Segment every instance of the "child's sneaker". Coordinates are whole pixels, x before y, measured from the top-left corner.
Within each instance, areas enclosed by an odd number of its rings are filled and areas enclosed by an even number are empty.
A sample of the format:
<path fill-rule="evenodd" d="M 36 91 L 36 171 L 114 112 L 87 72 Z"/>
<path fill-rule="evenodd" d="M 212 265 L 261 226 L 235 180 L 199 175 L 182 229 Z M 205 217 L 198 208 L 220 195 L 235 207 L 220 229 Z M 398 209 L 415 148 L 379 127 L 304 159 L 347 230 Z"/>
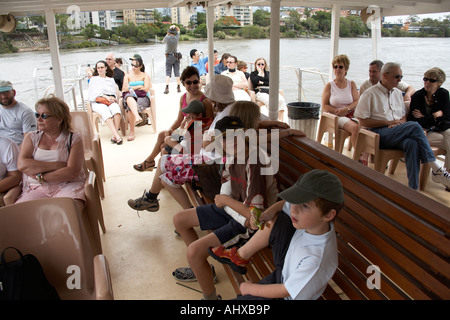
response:
<path fill-rule="evenodd" d="M 144 193 L 142 197 L 132 200 L 134 199 L 129 199 L 128 201 L 128 205 L 133 209 L 140 211 L 145 210 L 153 212 L 155 212 L 159 210 L 159 206 L 158 199 L 149 199 L 148 195 L 149 194 L 144 191 Z"/>
<path fill-rule="evenodd" d="M 229 265 L 233 270 L 241 274 L 247 273 L 247 267 L 249 260 L 244 259 L 240 257 L 237 251 L 238 247 L 234 247 L 230 249 L 226 249 L 222 246 L 214 248 L 210 247 L 208 250 L 209 254 L 215 259 L 222 263 Z"/>
<path fill-rule="evenodd" d="M 197 281 L 196 277 L 194 273 L 190 267 L 182 267 L 175 269 L 172 274 L 175 279 L 179 281 L 186 282 L 192 282 Z M 214 283 L 216 283 L 218 279 L 213 265 L 211 265 L 212 270 L 213 274 Z"/>
<path fill-rule="evenodd" d="M 448 188 L 450 188 L 450 173 L 443 169 L 443 167 L 441 167 L 435 174 L 432 170 L 432 180 L 437 183 L 441 183 L 442 184 Z"/>

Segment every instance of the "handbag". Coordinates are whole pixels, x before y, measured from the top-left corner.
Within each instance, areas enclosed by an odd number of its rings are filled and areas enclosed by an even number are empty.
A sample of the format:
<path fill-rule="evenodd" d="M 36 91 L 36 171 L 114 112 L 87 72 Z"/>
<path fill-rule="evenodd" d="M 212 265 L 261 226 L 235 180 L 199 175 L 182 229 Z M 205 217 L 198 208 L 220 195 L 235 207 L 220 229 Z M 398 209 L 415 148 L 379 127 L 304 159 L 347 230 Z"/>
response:
<path fill-rule="evenodd" d="M 0 300 L 59 300 L 60 298 L 56 290 L 48 281 L 43 270 L 41 265 L 38 260 L 34 255 L 30 254 L 23 255 L 17 248 L 12 247 L 8 247 L 1 253 L 0 276 Z M 5 252 L 9 249 L 14 249 L 18 253 L 20 257 L 18 260 L 7 262 L 5 260 Z"/>
<path fill-rule="evenodd" d="M 199 185 L 197 185 L 196 181 L 192 179 L 192 186 L 194 190 L 201 190 L 205 195 L 211 199 L 214 199 L 215 195 L 220 194 L 222 174 L 222 165 L 214 163 L 212 164 L 205 164 L 193 165 L 193 170 L 197 176 L 199 181 Z"/>
<path fill-rule="evenodd" d="M 182 55 L 181 52 L 178 52 L 174 53 L 174 55 L 177 60 L 181 60 L 182 59 Z"/>
<path fill-rule="evenodd" d="M 100 96 L 96 98 L 95 102 L 107 105 L 108 106 L 112 103 L 106 98 L 102 96 Z"/>

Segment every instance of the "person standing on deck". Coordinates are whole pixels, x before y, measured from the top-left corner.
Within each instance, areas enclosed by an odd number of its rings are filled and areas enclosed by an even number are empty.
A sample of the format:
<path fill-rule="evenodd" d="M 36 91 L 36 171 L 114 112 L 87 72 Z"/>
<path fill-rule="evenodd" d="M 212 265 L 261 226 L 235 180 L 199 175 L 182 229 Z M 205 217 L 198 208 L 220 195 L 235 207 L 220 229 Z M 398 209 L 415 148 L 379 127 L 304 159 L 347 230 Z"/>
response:
<path fill-rule="evenodd" d="M 172 73 L 172 68 L 177 82 L 177 92 L 181 92 L 180 83 L 180 60 L 178 59 L 177 48 L 178 43 L 179 39 L 180 30 L 177 26 L 173 25 L 168 29 L 167 33 L 162 42 L 166 44 L 165 51 L 166 61 L 165 65 L 166 75 L 166 86 L 164 94 L 169 94 L 169 84 Z"/>
<path fill-rule="evenodd" d="M 0 80 L 0 136 L 9 138 L 15 142 L 19 146 L 21 145 L 25 135 L 28 132 L 36 130 L 37 126 L 37 122 L 33 111 L 23 103 L 19 102 L 15 99 L 16 93 L 11 82 L 9 81 L 4 81 Z"/>

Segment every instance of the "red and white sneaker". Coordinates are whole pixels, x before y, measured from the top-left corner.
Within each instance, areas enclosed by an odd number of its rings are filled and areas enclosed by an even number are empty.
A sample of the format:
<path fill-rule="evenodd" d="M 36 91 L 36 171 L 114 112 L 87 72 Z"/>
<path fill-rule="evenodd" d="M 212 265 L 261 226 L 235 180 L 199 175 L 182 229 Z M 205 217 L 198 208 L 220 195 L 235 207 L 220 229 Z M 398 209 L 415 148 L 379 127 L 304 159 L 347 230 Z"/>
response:
<path fill-rule="evenodd" d="M 220 262 L 228 265 L 235 271 L 241 274 L 247 273 L 247 267 L 249 260 L 240 257 L 237 251 L 238 247 L 234 247 L 230 249 L 227 249 L 221 246 L 214 248 L 210 247 L 208 250 L 209 254 L 215 259 Z"/>

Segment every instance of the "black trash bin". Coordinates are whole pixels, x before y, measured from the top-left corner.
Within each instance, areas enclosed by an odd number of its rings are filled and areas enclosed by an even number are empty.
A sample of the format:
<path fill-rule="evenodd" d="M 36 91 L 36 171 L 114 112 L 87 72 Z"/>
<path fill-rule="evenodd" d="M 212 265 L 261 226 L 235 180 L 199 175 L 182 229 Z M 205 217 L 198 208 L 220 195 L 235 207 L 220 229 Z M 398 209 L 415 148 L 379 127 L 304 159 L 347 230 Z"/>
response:
<path fill-rule="evenodd" d="M 288 112 L 289 124 L 291 128 L 302 130 L 305 134 L 308 137 L 315 140 L 316 138 L 318 123 L 320 116 L 320 111 L 321 105 L 317 103 L 309 102 L 292 102 L 287 104 Z"/>

